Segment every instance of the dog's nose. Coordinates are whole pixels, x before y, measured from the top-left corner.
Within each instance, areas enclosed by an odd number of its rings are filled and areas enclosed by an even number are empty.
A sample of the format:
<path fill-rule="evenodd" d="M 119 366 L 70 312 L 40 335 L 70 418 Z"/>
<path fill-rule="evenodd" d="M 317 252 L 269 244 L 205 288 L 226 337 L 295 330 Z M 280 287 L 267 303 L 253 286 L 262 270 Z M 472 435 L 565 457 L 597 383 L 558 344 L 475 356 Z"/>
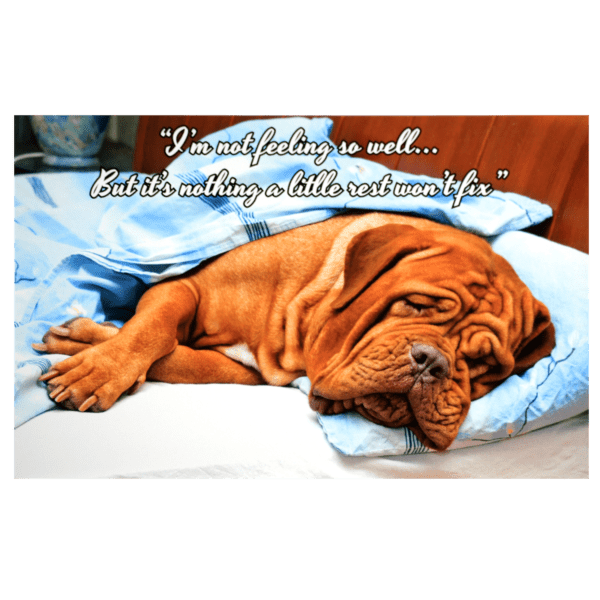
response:
<path fill-rule="evenodd" d="M 421 378 L 424 382 L 429 383 L 439 380 L 443 380 L 449 373 L 449 365 L 447 360 L 440 351 L 433 347 L 426 344 L 414 344 L 411 348 L 411 355 L 414 360 L 413 366 L 416 368 L 415 376 Z"/>

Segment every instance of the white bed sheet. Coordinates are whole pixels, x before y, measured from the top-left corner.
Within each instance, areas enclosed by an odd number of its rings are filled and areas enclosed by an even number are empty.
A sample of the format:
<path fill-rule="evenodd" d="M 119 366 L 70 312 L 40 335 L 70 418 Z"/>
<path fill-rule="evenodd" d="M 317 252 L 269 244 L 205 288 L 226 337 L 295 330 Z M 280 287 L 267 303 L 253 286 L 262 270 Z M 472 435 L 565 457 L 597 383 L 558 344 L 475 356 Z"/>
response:
<path fill-rule="evenodd" d="M 397 478 L 589 478 L 588 439 L 588 413 L 514 439 L 492 444 L 446 452 L 394 457 L 362 458 L 344 456 L 329 445 L 314 413 L 309 408 L 306 396 L 297 389 L 262 386 L 212 385 L 174 385 L 163 383 L 146 383 L 136 395 L 123 398 L 106 413 L 79 413 L 53 409 L 15 429 L 15 478 Z"/>

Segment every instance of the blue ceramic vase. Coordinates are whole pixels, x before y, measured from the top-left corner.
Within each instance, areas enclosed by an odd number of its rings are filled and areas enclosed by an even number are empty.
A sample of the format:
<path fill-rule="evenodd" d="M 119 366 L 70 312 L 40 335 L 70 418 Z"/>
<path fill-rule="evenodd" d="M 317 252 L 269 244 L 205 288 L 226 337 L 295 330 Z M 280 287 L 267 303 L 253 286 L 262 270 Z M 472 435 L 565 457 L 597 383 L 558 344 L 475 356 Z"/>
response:
<path fill-rule="evenodd" d="M 34 133 L 40 146 L 45 153 L 44 163 L 52 166 L 72 168 L 94 166 L 98 164 L 96 156 L 102 146 L 110 116 L 31 116 L 31 122 Z"/>

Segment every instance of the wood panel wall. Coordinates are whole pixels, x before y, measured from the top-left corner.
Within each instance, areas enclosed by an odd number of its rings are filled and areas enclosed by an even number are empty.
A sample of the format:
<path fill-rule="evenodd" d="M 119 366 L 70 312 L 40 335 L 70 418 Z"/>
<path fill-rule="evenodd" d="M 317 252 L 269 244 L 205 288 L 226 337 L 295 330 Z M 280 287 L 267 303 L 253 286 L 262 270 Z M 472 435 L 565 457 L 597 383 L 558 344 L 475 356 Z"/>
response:
<path fill-rule="evenodd" d="M 554 211 L 554 218 L 535 231 L 560 243 L 588 252 L 589 244 L 589 124 L 587 116 L 334 116 L 331 138 L 335 143 L 355 141 L 364 148 L 357 156 L 377 161 L 392 169 L 441 178 L 445 169 L 450 169 L 460 180 L 471 168 L 477 168 L 480 181 L 491 182 L 495 189 L 519 193 L 550 205 Z M 141 116 L 139 123 L 133 169 L 143 173 L 155 173 L 165 168 L 173 159 L 163 153 L 168 142 L 159 135 L 163 127 L 176 128 L 182 124 L 199 130 L 194 140 L 239 122 L 262 117 L 252 116 Z M 422 154 L 367 155 L 367 141 L 387 142 L 396 140 L 406 127 L 421 129 L 421 133 L 415 145 L 421 147 L 438 148 L 438 154 Z M 497 180 L 497 169 L 508 169 L 510 174 L 506 180 Z"/>

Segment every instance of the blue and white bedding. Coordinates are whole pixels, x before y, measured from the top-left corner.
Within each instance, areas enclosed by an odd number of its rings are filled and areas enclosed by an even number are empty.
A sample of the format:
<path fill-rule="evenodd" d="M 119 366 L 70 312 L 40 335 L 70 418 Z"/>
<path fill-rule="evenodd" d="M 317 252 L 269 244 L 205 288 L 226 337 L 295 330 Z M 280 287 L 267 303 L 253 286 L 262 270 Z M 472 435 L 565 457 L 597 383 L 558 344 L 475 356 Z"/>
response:
<path fill-rule="evenodd" d="M 588 350 L 587 299 L 587 255 L 517 231 L 541 222 L 551 215 L 550 207 L 519 195 L 495 191 L 487 197 L 465 197 L 457 208 L 452 208 L 452 198 L 439 194 L 434 197 L 379 197 L 353 198 L 346 192 L 334 198 L 326 197 L 261 196 L 248 208 L 243 207 L 243 198 L 168 195 L 92 198 L 89 193 L 99 173 L 60 173 L 15 176 L 15 427 L 56 406 L 36 379 L 63 356 L 41 354 L 31 349 L 31 342 L 39 341 L 49 326 L 78 315 L 123 324 L 133 313 L 138 299 L 149 285 L 192 268 L 204 260 L 255 239 L 325 219 L 348 209 L 393 210 L 431 218 L 492 239 L 496 251 L 506 256 L 537 297 L 549 305 L 557 330 L 558 344 L 552 354 L 520 377 L 514 377 L 474 404 L 452 448 L 506 438 L 568 418 L 587 410 Z M 224 168 L 242 185 L 255 183 L 264 189 L 275 182 L 285 189 L 293 174 L 302 169 L 308 176 L 324 169 L 337 171 L 336 182 L 346 189 L 348 183 L 378 182 L 389 173 L 393 182 L 442 184 L 439 180 L 391 171 L 377 163 L 347 156 L 333 150 L 323 164 L 316 166 L 312 156 L 263 156 L 257 166 L 250 166 L 250 156 L 200 155 L 182 154 L 169 165 L 166 180 L 177 191 L 182 182 L 201 184 Z M 343 453 L 370 456 L 425 451 L 406 429 L 396 431 L 376 426 L 355 414 L 319 418 L 330 443 Z M 218 141 L 241 141 L 250 130 L 257 140 L 268 127 L 276 127 L 275 141 L 286 141 L 302 126 L 309 141 L 326 142 L 332 125 L 330 119 L 292 119 L 244 122 L 205 138 L 215 148 Z M 132 174 L 124 172 L 117 181 L 126 182 Z M 295 384 L 305 390 L 306 379 Z"/>

